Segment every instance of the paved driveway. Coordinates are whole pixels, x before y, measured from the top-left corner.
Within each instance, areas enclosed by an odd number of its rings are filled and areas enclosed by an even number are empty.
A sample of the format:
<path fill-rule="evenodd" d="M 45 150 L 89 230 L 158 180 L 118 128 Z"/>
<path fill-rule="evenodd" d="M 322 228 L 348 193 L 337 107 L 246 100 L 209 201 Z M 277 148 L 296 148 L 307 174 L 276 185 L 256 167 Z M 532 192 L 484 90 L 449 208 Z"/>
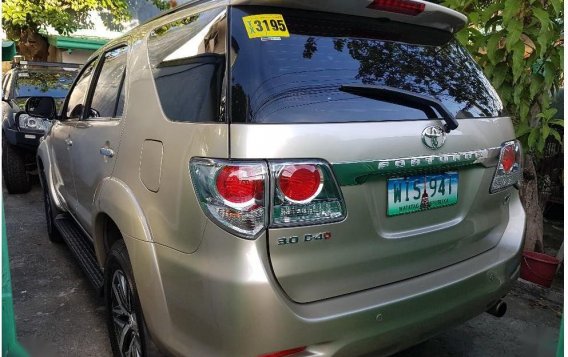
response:
<path fill-rule="evenodd" d="M 66 246 L 49 243 L 46 232 L 40 186 L 36 184 L 30 193 L 23 195 L 9 195 L 4 191 L 4 200 L 17 330 L 20 341 L 30 352 L 32 356 L 93 356 L 102 357 L 111 355 L 104 318 L 104 308 Z M 496 357 L 515 356 L 554 356 L 560 321 L 562 298 L 561 288 L 551 289 L 542 289 L 526 283 L 520 283 L 506 299 L 509 306 L 508 314 L 500 319 L 484 314 L 411 349 L 397 355 L 397 357 L 444 356 Z"/>

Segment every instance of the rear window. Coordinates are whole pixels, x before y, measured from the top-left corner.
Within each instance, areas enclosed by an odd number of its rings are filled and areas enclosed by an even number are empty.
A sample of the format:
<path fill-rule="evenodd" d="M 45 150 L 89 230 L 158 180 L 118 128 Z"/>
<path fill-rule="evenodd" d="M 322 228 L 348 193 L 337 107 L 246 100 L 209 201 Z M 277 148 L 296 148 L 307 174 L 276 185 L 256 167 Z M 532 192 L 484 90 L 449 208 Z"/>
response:
<path fill-rule="evenodd" d="M 407 91 L 438 100 L 457 118 L 484 118 L 504 115 L 502 102 L 473 59 L 447 32 L 407 24 L 355 17 L 278 8 L 269 8 L 248 6 L 231 8 L 231 122 L 250 123 L 370 122 L 401 120 L 419 120 L 439 117 L 440 113 L 432 108 L 424 109 L 401 100 L 372 95 L 363 96 L 343 89 L 347 86 L 379 86 Z M 256 26 L 246 16 L 257 14 L 282 15 L 290 36 L 254 37 L 254 27 L 247 32 L 246 26 Z M 274 22 L 275 31 L 280 23 Z M 270 16 L 265 25 L 270 26 Z M 259 30 L 263 24 L 256 23 Z"/>
<path fill-rule="evenodd" d="M 73 71 L 63 71 L 59 72 L 55 71 L 47 71 L 29 72 L 24 71 L 20 72 L 17 72 L 17 78 L 15 82 L 14 95 L 15 98 L 26 98 L 34 96 L 50 96 L 56 98 L 64 98 L 67 94 L 72 84 L 77 72 Z"/>

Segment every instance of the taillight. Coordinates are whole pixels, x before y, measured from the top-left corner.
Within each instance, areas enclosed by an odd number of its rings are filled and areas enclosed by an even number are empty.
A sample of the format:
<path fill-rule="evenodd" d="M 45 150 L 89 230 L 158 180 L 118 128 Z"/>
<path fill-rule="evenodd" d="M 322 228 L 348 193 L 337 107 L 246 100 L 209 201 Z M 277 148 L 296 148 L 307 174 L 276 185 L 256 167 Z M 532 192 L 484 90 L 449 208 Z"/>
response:
<path fill-rule="evenodd" d="M 321 191 L 323 187 L 323 176 L 317 165 L 309 164 L 304 164 L 302 165 L 286 165 L 281 168 L 277 179 L 277 183 L 282 193 L 287 200 L 294 203 L 307 203 L 316 197 Z"/>
<path fill-rule="evenodd" d="M 522 172 L 521 169 L 521 151 L 519 142 L 516 140 L 503 143 L 501 149 L 497 166 L 491 186 L 490 193 L 495 193 L 520 182 Z"/>
<path fill-rule="evenodd" d="M 217 174 L 216 181 L 216 185 L 217 191 L 227 205 L 236 208 L 240 208 L 253 206 L 257 200 L 264 200 L 264 187 L 265 179 L 256 166 L 236 165 L 222 167 Z"/>
<path fill-rule="evenodd" d="M 271 225 L 275 227 L 309 225 L 336 222 L 344 219 L 346 215 L 345 205 L 335 178 L 328 164 L 318 160 L 305 161 L 301 160 L 269 161 L 267 166 L 266 161 L 249 161 L 197 158 L 192 158 L 190 162 L 190 173 L 197 197 L 204 212 L 208 217 L 222 228 L 243 238 L 252 239 L 256 238 L 260 232 L 268 226 L 268 212 L 271 207 Z M 269 187 L 273 189 L 267 193 Z"/>
<path fill-rule="evenodd" d="M 408 0 L 374 0 L 368 7 L 368 8 L 382 11 L 402 14 L 414 16 L 418 15 L 425 10 L 425 4 L 421 2 L 414 1 Z"/>
<path fill-rule="evenodd" d="M 263 161 L 258 162 L 246 161 L 233 162 L 226 160 L 217 160 L 201 158 L 193 158 L 190 162 L 190 172 L 198 199 L 203 210 L 207 216 L 223 228 L 243 238 L 254 239 L 266 226 L 266 191 L 268 176 L 267 165 Z"/>
<path fill-rule="evenodd" d="M 283 162 L 269 162 L 274 189 L 272 203 L 271 225 L 276 227 L 321 224 L 339 221 L 345 218 L 346 214 L 344 203 L 338 186 L 328 164 L 322 161 L 289 161 Z"/>

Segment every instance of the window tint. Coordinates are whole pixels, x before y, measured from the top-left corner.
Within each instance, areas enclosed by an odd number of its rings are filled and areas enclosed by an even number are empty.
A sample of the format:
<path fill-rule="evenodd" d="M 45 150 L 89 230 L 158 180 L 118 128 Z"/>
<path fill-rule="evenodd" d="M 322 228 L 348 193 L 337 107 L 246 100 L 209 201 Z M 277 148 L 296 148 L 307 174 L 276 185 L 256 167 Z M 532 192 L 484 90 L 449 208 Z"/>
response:
<path fill-rule="evenodd" d="M 95 68 L 96 60 L 95 60 L 86 65 L 86 66 L 70 93 L 65 114 L 66 118 L 77 118 L 81 117 L 83 112 L 84 106 L 85 97 L 89 87 L 90 80 L 93 74 Z"/>
<path fill-rule="evenodd" d="M 406 91 L 438 99 L 456 118 L 493 117 L 502 115 L 503 105 L 496 93 L 472 58 L 447 32 L 403 23 L 378 21 L 373 19 L 304 11 L 247 6 L 231 8 L 231 121 L 236 122 L 269 123 L 296 123 L 406 120 L 416 120 L 439 117 L 440 113 L 426 106 L 419 107 L 409 98 L 396 98 L 392 95 L 379 94 L 371 89 L 361 91 L 345 90 L 350 86 L 379 86 Z M 291 37 L 273 38 L 248 38 L 242 17 L 252 14 L 282 14 Z"/>
<path fill-rule="evenodd" d="M 168 24 L 156 29 L 150 34 L 148 42 L 149 58 L 159 98 L 163 111 L 170 120 L 189 122 L 215 122 L 224 120 L 220 109 L 221 105 L 221 95 L 225 69 L 226 23 L 226 8 L 217 8 L 193 15 Z"/>
<path fill-rule="evenodd" d="M 122 108 L 124 102 L 119 100 L 119 93 L 122 93 L 122 86 L 125 73 L 127 54 L 127 47 L 120 47 L 107 52 L 104 54 L 102 67 L 97 80 L 90 107 L 91 107 L 90 116 L 95 117 L 111 117 L 115 116 L 115 111 L 117 112 L 116 116 L 122 115 Z M 119 110 L 117 104 L 121 106 Z"/>

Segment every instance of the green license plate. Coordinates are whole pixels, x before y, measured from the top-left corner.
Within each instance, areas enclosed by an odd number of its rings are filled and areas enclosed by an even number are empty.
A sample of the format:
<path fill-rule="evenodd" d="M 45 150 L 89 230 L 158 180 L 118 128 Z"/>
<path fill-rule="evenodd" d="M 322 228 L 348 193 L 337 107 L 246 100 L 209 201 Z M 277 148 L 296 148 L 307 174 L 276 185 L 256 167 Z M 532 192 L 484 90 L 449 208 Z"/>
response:
<path fill-rule="evenodd" d="M 431 174 L 405 177 L 393 178 L 388 179 L 387 184 L 387 193 L 388 197 L 387 212 L 387 216 L 393 216 L 455 205 L 458 200 L 458 172 L 448 172 L 440 174 Z"/>

